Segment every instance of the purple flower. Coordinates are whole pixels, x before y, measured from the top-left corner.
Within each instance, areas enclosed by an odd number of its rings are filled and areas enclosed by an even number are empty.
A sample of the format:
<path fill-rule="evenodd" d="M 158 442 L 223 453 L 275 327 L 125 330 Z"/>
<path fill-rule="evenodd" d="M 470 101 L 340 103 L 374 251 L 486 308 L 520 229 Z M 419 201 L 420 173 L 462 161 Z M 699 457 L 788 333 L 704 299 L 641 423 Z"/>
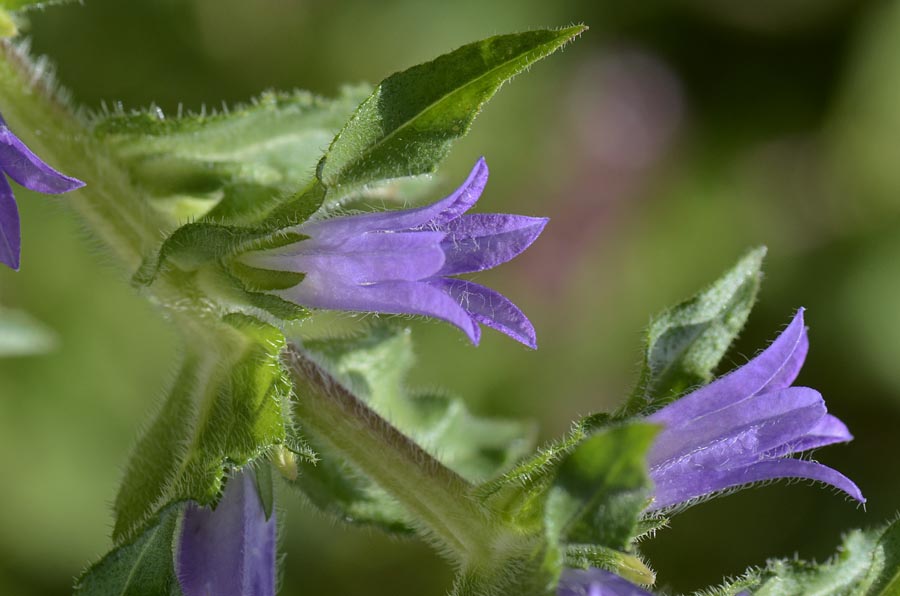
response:
<path fill-rule="evenodd" d="M 82 181 L 64 175 L 49 166 L 41 160 L 14 134 L 10 130 L 0 115 L 0 169 L 8 176 L 24 187 L 37 192 L 48 194 L 59 194 L 85 186 Z M 0 174 L 0 262 L 15 270 L 19 269 L 21 244 L 19 215 L 12 189 L 6 179 Z"/>
<path fill-rule="evenodd" d="M 558 585 L 557 596 L 653 596 L 650 592 L 644 590 L 615 574 L 598 568 L 590 568 L 585 570 L 579 569 L 564 569 Z"/>
<path fill-rule="evenodd" d="M 837 418 L 828 414 L 822 396 L 814 389 L 791 386 L 803 365 L 808 349 L 807 333 L 801 308 L 791 323 L 767 349 L 738 369 L 653 413 L 646 420 L 664 425 L 648 456 L 649 473 L 655 485 L 654 500 L 647 510 L 652 511 L 672 507 L 720 491 L 762 481 L 784 478 L 808 479 L 833 486 L 861 503 L 866 502 L 857 486 L 845 476 L 821 463 L 788 457 L 793 454 L 853 439 L 845 425 Z"/>
<path fill-rule="evenodd" d="M 536 347 L 534 328 L 522 312 L 501 294 L 478 284 L 451 276 L 490 269 L 515 257 L 527 248 L 542 231 L 548 219 L 504 214 L 464 214 L 477 202 L 487 181 L 488 170 L 483 158 L 477 162 L 467 180 L 455 192 L 434 204 L 420 208 L 347 216 L 304 223 L 293 230 L 309 238 L 284 247 L 260 252 L 244 257 L 246 263 L 262 268 L 305 273 L 303 281 L 291 288 L 277 292 L 283 298 L 308 307 L 341 310 L 421 315 L 443 319 L 461 328 L 475 345 L 480 339 L 479 323 L 493 328 L 532 348 Z"/>
<path fill-rule="evenodd" d="M 256 487 L 253 473 L 246 469 L 227 482 L 224 494 L 214 511 L 191 502 L 187 505 L 176 550 L 176 575 L 184 596 L 275 596 L 276 526 L 274 512 L 267 521 Z"/>

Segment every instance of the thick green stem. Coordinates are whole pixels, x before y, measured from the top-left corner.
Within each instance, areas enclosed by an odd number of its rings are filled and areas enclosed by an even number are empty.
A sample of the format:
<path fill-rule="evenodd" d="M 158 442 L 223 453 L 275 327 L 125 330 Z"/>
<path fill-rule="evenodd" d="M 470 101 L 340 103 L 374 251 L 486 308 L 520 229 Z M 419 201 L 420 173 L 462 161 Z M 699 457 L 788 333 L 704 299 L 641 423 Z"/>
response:
<path fill-rule="evenodd" d="M 138 267 L 143 256 L 159 243 L 160 232 L 168 227 L 167 222 L 151 209 L 140 191 L 129 180 L 127 174 L 109 154 L 101 142 L 94 137 L 83 121 L 59 96 L 48 81 L 22 52 L 11 41 L 1 41 L 0 46 L 0 109 L 11 128 L 43 159 L 59 170 L 86 182 L 86 187 L 65 196 L 65 201 L 78 211 L 92 231 L 119 257 L 131 272 Z"/>
<path fill-rule="evenodd" d="M 292 375 L 298 397 L 296 408 L 303 429 L 330 444 L 347 459 L 377 482 L 403 505 L 439 539 L 463 560 L 487 554 L 483 552 L 496 542 L 499 528 L 488 512 L 471 498 L 471 484 L 441 463 L 371 409 L 337 381 L 326 371 L 296 348 L 292 347 L 285 352 L 284 361 Z"/>

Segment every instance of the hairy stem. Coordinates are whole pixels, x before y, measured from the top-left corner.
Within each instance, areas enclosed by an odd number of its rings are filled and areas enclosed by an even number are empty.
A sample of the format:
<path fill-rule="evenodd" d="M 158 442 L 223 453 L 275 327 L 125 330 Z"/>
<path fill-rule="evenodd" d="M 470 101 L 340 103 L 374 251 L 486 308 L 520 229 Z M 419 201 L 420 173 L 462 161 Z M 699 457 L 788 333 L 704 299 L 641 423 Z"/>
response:
<path fill-rule="evenodd" d="M 463 478 L 445 466 L 375 412 L 296 347 L 290 346 L 282 358 L 292 376 L 298 398 L 296 408 L 303 429 L 324 440 L 391 494 L 462 560 L 481 555 L 496 541 L 499 529 L 489 512 L 471 498 L 471 485 Z"/>
<path fill-rule="evenodd" d="M 33 63 L 20 47 L 7 40 L 0 42 L 0 108 L 9 125 L 35 152 L 56 169 L 85 181 L 87 186 L 66 196 L 64 200 L 76 210 L 95 234 L 111 249 L 129 270 L 137 269 L 144 254 L 159 243 L 160 231 L 166 229 L 167 223 L 149 207 L 142 194 L 129 180 L 127 174 L 89 130 L 85 123 L 57 93 L 51 80 L 43 73 L 44 65 L 39 61 Z"/>

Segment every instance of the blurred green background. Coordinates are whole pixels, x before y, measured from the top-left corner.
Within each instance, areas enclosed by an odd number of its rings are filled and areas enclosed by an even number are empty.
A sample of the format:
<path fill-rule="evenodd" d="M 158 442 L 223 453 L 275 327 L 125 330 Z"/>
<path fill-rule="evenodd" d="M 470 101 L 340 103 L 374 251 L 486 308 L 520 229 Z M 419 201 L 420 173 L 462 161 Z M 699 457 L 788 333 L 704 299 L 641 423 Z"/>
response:
<path fill-rule="evenodd" d="M 589 1 L 332 2 L 293 0 L 87 0 L 31 14 L 28 31 L 34 52 L 48 56 L 76 101 L 90 110 L 120 101 L 128 108 L 155 103 L 168 113 L 246 100 L 268 88 L 305 88 L 330 96 L 344 82 L 373 81 L 481 37 L 535 27 L 583 22 L 591 27 L 584 37 L 510 84 L 491 102 L 441 171 L 442 190 L 460 182 L 477 156 L 486 155 L 493 174 L 480 209 L 551 216 L 551 225 L 532 249 L 514 262 L 477 278 L 514 299 L 533 319 L 541 348 L 534 353 L 491 331 L 477 350 L 446 324 L 414 321 L 419 358 L 412 384 L 443 387 L 461 395 L 475 412 L 539 420 L 542 440 L 561 434 L 574 416 L 615 406 L 633 383 L 642 332 L 651 314 L 706 285 L 753 244 L 770 246 L 761 300 L 723 371 L 743 362 L 776 334 L 799 306 L 807 306 L 813 348 L 799 382 L 818 388 L 858 438 L 816 456 L 855 479 L 869 499 L 866 512 L 828 491 L 783 483 L 724 498 L 691 509 L 643 547 L 659 574 L 659 587 L 689 592 L 772 556 L 826 557 L 849 527 L 878 524 L 900 508 L 900 153 L 900 3 L 845 0 L 764 0 L 753 3 L 690 0 L 632 3 Z M 77 572 L 109 548 L 110 504 L 133 439 L 172 376 L 179 345 L 167 321 L 124 282 L 125 276 L 93 244 L 60 198 L 39 197 L 17 189 L 24 221 L 23 271 L 17 275 L 0 267 L 0 304 L 29 312 L 58 335 L 57 350 L 43 356 L 0 359 L 0 451 L 5 472 L 0 510 L 0 593 L 13 595 L 66 594 Z M 424 544 L 391 540 L 370 531 L 337 526 L 288 493 L 279 495 L 287 554 L 283 594 L 442 595 L 451 581 L 448 567 Z M 322 320 L 316 329 L 337 332 L 357 322 L 347 316 Z"/>

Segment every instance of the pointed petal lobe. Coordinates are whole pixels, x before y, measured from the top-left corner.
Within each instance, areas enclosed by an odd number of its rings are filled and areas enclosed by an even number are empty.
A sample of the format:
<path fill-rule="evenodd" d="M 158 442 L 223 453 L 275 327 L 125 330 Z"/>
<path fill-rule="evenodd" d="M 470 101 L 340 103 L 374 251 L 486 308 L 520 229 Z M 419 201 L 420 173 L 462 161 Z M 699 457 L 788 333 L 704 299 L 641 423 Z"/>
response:
<path fill-rule="evenodd" d="M 803 319 L 803 309 L 800 309 L 789 326 L 781 333 L 769 347 L 746 364 L 725 376 L 666 406 L 653 414 L 654 421 L 670 426 L 681 425 L 695 418 L 725 407 L 734 402 L 763 391 L 789 386 L 798 372 L 805 353 L 805 343 L 806 331 Z"/>
<path fill-rule="evenodd" d="M 18 211 L 12 189 L 4 177 L 0 174 L 0 262 L 15 270 L 19 269 L 21 244 L 20 239 L 20 223 Z"/>
<path fill-rule="evenodd" d="M 533 243 L 542 232 L 548 219 L 502 214 L 475 214 L 461 216 L 445 226 L 448 233 L 442 244 L 448 257 L 440 275 L 452 275 L 475 272 L 490 269 L 516 257 Z"/>
<path fill-rule="evenodd" d="M 564 569 L 557 588 L 557 596 L 652 596 L 652 594 L 611 572 L 597 568 L 590 568 L 585 570 L 579 569 Z"/>
<path fill-rule="evenodd" d="M 31 190 L 48 194 L 57 194 L 67 192 L 85 186 L 82 181 L 65 175 L 55 170 L 39 158 L 15 135 L 3 123 L 0 127 L 0 168 L 19 184 Z"/>
<path fill-rule="evenodd" d="M 454 299 L 441 289 L 427 283 L 411 281 L 395 281 L 364 285 L 327 286 L 320 288 L 307 277 L 304 281 L 292 288 L 278 292 L 283 298 L 314 308 L 395 314 L 423 315 L 444 320 L 460 328 L 469 338 L 476 346 L 480 339 L 480 331 L 476 322 Z"/>
<path fill-rule="evenodd" d="M 443 278 L 429 281 L 432 285 L 441 288 L 472 317 L 478 322 L 501 332 L 533 349 L 537 349 L 535 329 L 521 310 L 500 293 L 475 283 L 455 278 Z"/>
<path fill-rule="evenodd" d="M 655 499 L 647 511 L 654 511 L 682 503 L 703 496 L 724 490 L 763 481 L 788 478 L 807 479 L 831 485 L 861 503 L 866 501 L 858 487 L 849 479 L 835 470 L 816 462 L 785 458 L 764 461 L 748 466 L 735 469 L 721 470 L 706 470 L 698 472 L 667 475 L 659 480 L 655 479 Z"/>
<path fill-rule="evenodd" d="M 439 229 L 444 224 L 454 219 L 469 208 L 478 200 L 487 180 L 487 167 L 482 158 L 478 161 L 465 182 L 450 195 L 430 205 L 417 208 L 338 217 L 310 222 L 301 225 L 296 231 L 314 237 L 344 238 L 373 231 L 400 231 L 421 228 Z"/>

